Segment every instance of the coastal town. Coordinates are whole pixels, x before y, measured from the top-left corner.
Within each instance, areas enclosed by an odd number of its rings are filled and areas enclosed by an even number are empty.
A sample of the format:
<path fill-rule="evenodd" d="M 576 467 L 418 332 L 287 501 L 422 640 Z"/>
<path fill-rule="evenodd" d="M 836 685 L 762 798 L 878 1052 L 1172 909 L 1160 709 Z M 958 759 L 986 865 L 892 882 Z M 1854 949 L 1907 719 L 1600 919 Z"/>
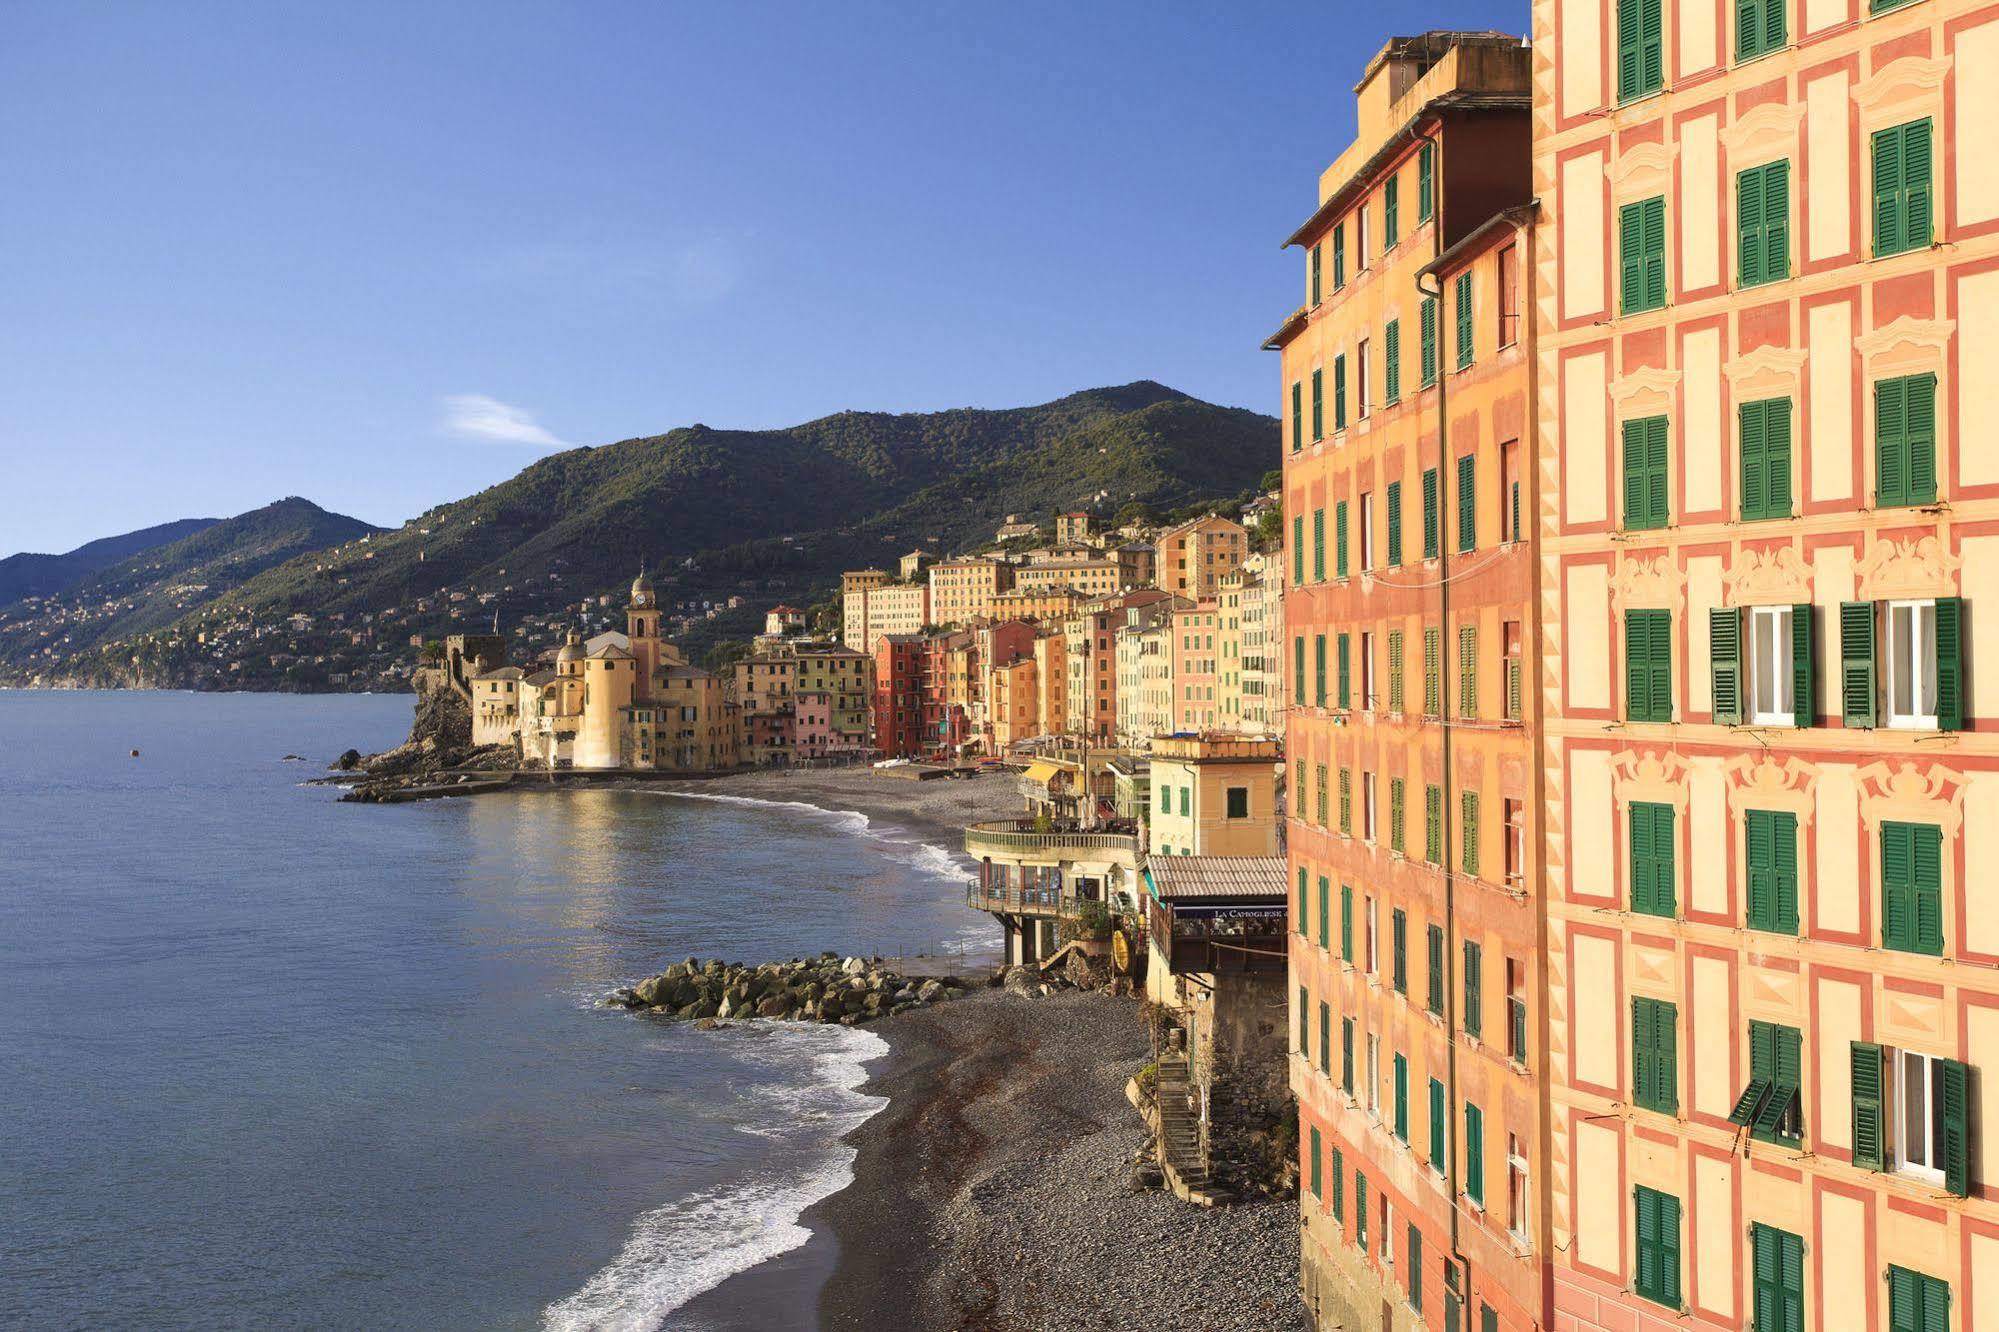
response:
<path fill-rule="evenodd" d="M 999 772 L 1018 789 L 1018 817 L 966 827 L 967 905 L 999 923 L 1009 969 L 1092 968 L 1143 993 L 1162 1017 L 1143 1102 L 1166 1184 L 1191 1203 L 1229 1202 L 1278 1123 L 1290 1124 L 1303 1305 L 1316 1329 L 1972 1328 L 1999 1325 L 1999 1208 L 1979 1169 L 1999 1121 L 1981 1072 L 1999 1065 L 1999 920 L 1975 890 L 1999 767 L 1978 699 L 1999 694 L 1999 653 L 1971 609 L 1999 568 L 1999 490 L 1976 424 L 1993 406 L 1976 370 L 1999 359 L 1999 163 L 1955 141 L 1993 121 L 1999 13 L 1954 0 L 1872 6 L 1742 4 L 1730 22 L 1661 1 L 1536 0 L 1533 38 L 1440 30 L 1394 40 L 1354 71 L 1358 137 L 1335 155 L 1287 244 L 1300 255 L 1304 296 L 1264 343 L 1282 365 L 1282 481 L 1247 510 L 1148 529 L 1087 509 L 1011 516 L 983 549 L 908 554 L 842 578 L 837 624 L 776 604 L 749 652 L 720 672 L 691 665 L 663 638 L 649 580 L 632 583 L 625 624 L 513 664 L 500 637 L 453 636 L 425 686 L 461 696 L 479 745 L 510 750 L 522 771 L 660 773 L 871 763 L 885 782 Z"/>

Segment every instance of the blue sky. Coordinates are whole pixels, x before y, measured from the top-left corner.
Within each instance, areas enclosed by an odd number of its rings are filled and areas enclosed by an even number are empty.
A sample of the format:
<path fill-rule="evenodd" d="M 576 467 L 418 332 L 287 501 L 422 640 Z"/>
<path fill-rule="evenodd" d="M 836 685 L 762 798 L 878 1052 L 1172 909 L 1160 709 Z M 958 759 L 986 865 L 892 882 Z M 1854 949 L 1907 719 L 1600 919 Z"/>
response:
<path fill-rule="evenodd" d="M 1276 361 L 1257 345 L 1298 299 L 1300 261 L 1278 243 L 1312 209 L 1315 175 L 1351 136 L 1356 74 L 1391 31 L 1387 5 L 1249 3 L 765 4 L 16 3 L 0 23 L 0 416 L 0 552 L 56 548 L 180 516 L 231 514 L 292 493 L 385 525 L 507 477 L 553 446 L 602 443 L 691 423 L 768 428 L 851 408 L 903 411 L 1035 403 L 1087 386 L 1151 377 L 1214 401 L 1277 410 Z M 1525 29 L 1525 3 L 1433 4 L 1430 25 Z"/>

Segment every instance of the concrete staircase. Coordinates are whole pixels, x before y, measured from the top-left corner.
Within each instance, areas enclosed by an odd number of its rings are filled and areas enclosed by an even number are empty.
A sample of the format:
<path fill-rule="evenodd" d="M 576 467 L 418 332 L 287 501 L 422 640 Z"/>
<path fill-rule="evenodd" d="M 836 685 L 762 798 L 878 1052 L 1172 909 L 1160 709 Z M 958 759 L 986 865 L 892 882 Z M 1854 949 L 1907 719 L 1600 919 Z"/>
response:
<path fill-rule="evenodd" d="M 1155 1091 L 1159 1117 L 1159 1159 L 1167 1186 L 1184 1201 L 1210 1207 L 1226 1198 L 1211 1188 L 1197 1110 L 1192 1101 L 1190 1071 L 1186 1057 L 1162 1056 L 1158 1061 Z"/>

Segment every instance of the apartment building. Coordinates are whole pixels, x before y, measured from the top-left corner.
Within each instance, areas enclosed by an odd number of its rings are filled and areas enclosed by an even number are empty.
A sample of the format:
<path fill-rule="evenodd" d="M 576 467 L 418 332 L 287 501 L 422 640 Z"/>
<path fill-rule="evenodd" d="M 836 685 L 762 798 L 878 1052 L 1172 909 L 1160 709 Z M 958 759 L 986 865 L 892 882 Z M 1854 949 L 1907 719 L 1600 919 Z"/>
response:
<path fill-rule="evenodd" d="M 1211 514 L 1178 525 L 1161 534 L 1156 545 L 1155 572 L 1159 588 L 1194 601 L 1211 600 L 1217 595 L 1219 579 L 1239 566 L 1248 554 L 1248 532 L 1240 523 Z"/>
<path fill-rule="evenodd" d="M 1521 674 L 1535 611 L 1533 556 L 1526 532 L 1530 366 L 1518 293 L 1522 261 L 1530 254 L 1530 56 L 1516 36 L 1435 31 L 1389 42 L 1360 75 L 1356 139 L 1320 177 L 1316 209 L 1289 239 L 1302 255 L 1305 300 L 1267 344 L 1281 353 L 1286 412 L 1283 481 L 1289 563 L 1284 609 L 1290 683 L 1284 750 L 1290 765 L 1292 1080 L 1300 1112 L 1302 1294 L 1318 1327 L 1526 1329 L 1553 1325 L 1538 1264 L 1548 1251 L 1537 1193 L 1548 1173 L 1539 1087 L 1539 910 L 1534 891 L 1535 733 Z"/>
<path fill-rule="evenodd" d="M 1171 669 L 1170 729 L 1174 732 L 1193 733 L 1215 728 L 1221 724 L 1222 710 L 1218 694 L 1219 673 L 1217 640 L 1220 616 L 1218 601 L 1212 599 L 1174 612 L 1170 624 L 1169 646 Z"/>
<path fill-rule="evenodd" d="M 1253 554 L 1243 565 L 1240 593 L 1239 653 L 1240 688 L 1238 729 L 1253 735 L 1278 735 L 1282 732 L 1286 694 L 1284 676 L 1285 642 L 1283 604 L 1284 592 L 1284 560 L 1280 552 Z"/>
<path fill-rule="evenodd" d="M 959 626 L 990 616 L 992 597 L 1013 587 L 1014 566 L 1000 561 L 981 558 L 960 558 L 936 563 L 929 568 L 930 591 L 930 617 L 938 625 Z"/>
<path fill-rule="evenodd" d="M 1999 1135 L 1999 1098 L 1977 1090 L 1999 1058 L 1999 912 L 1972 876 L 1999 862 L 1999 723 L 1981 711 L 1999 696 L 1999 610 L 1980 606 L 1989 584 L 1999 609 L 1999 449 L 1981 440 L 1999 397 L 1999 153 L 1976 144 L 1999 120 L 1999 8 L 1955 0 L 1749 0 L 1725 9 L 1660 0 L 1535 0 L 1535 189 L 1556 224 L 1539 232 L 1536 256 L 1538 499 L 1545 635 L 1537 681 L 1545 716 L 1553 1296 L 1576 1328 L 1970 1329 L 1999 1327 L 1999 1201 L 1979 1169 Z"/>

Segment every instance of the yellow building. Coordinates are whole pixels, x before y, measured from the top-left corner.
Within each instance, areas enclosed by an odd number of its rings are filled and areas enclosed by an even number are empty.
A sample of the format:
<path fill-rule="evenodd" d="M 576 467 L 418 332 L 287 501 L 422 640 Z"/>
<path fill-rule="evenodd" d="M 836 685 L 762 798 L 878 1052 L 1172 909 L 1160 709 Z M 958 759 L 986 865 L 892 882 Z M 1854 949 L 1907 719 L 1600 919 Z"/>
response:
<path fill-rule="evenodd" d="M 1036 586 L 1018 580 L 1013 590 L 999 593 L 992 598 L 989 607 L 990 617 L 995 620 L 1020 619 L 1051 622 L 1060 620 L 1072 612 L 1084 599 L 1076 590 L 1066 585 Z"/>
<path fill-rule="evenodd" d="M 1161 535 L 1156 545 L 1156 582 L 1162 589 L 1198 602 L 1215 598 L 1221 577 L 1239 567 L 1248 554 L 1248 531 L 1236 522 L 1212 514 L 1180 524 Z"/>
<path fill-rule="evenodd" d="M 1999 410 L 1999 159 L 1999 10 L 1967 1 L 1752 0 L 1720 10 L 1669 0 L 1535 0 L 1535 189 L 1546 211 L 1534 262 L 1541 590 L 1547 622 L 1535 673 L 1545 712 L 1551 1153 L 1552 1300 L 1573 1328 L 1999 1329 L 1999 1199 L 1983 1176 L 1999 1145 L 1999 1101 L 1983 1078 L 1999 1069 L 1999 901 L 1979 886 L 1999 858 L 1999 723 L 1981 714 L 1999 690 L 1999 452 L 1984 433 Z"/>
<path fill-rule="evenodd" d="M 1094 536 L 1092 515 L 1085 511 L 1069 511 L 1056 516 L 1056 541 L 1061 545 L 1085 544 Z"/>
<path fill-rule="evenodd" d="M 1013 586 L 1013 567 L 999 561 L 977 558 L 963 558 L 940 562 L 929 568 L 931 622 L 945 626 L 958 626 L 990 616 L 993 596 Z"/>
<path fill-rule="evenodd" d="M 1040 692 L 1037 658 L 1031 654 L 995 664 L 989 672 L 989 694 L 988 717 L 992 738 L 990 753 L 1005 753 L 1015 743 L 1043 734 L 1039 716 Z"/>
<path fill-rule="evenodd" d="M 930 590 L 927 581 L 870 581 L 866 585 L 844 588 L 842 599 L 842 642 L 853 650 L 871 654 L 883 636 L 919 633 L 930 621 Z M 858 577 L 851 573 L 843 576 L 843 583 Z"/>
<path fill-rule="evenodd" d="M 1284 757 L 1278 740 L 1215 735 L 1207 736 L 1160 736 L 1152 741 L 1150 779 L 1153 804 L 1149 821 L 1149 847 L 1156 856 L 1275 856 L 1281 854 L 1282 817 L 1276 793 L 1278 771 Z"/>
<path fill-rule="evenodd" d="M 1067 697 L 1068 676 L 1066 635 L 1058 630 L 1044 633 L 1035 640 L 1033 647 L 1039 691 L 1039 733 L 1051 735 L 1065 734 L 1068 728 Z"/>

